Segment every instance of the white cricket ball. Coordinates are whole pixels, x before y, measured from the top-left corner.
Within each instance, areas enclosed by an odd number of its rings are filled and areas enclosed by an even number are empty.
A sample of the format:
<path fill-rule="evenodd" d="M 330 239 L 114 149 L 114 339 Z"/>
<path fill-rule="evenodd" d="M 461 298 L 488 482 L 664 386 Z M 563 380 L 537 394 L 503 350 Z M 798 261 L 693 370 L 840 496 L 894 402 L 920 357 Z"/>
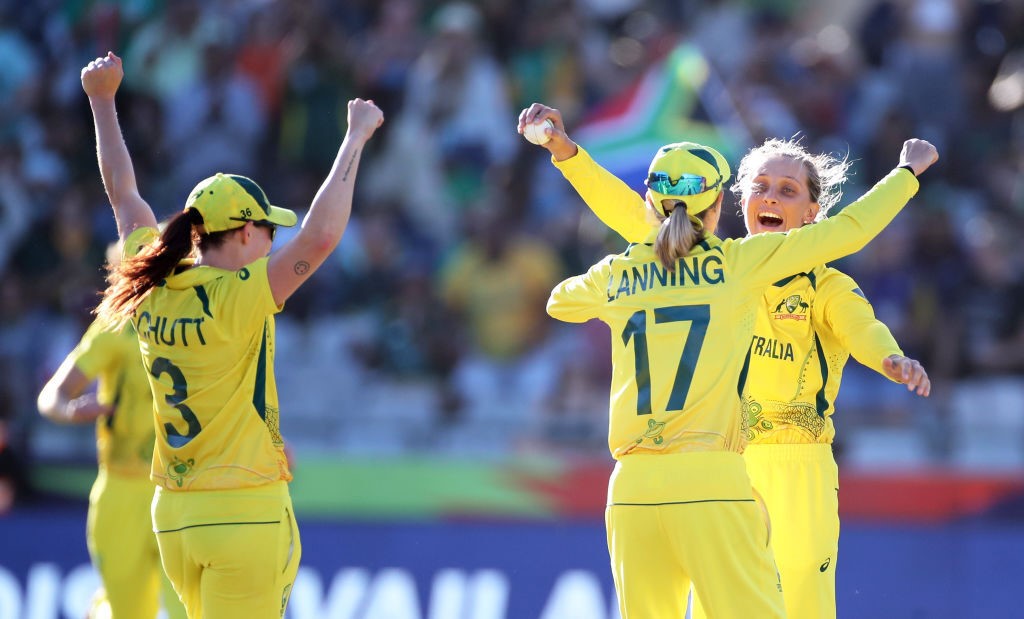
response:
<path fill-rule="evenodd" d="M 537 145 L 542 145 L 549 141 L 550 137 L 545 132 L 545 127 L 555 128 L 553 123 L 549 118 L 542 121 L 528 124 L 524 127 L 523 136 L 530 142 Z"/>

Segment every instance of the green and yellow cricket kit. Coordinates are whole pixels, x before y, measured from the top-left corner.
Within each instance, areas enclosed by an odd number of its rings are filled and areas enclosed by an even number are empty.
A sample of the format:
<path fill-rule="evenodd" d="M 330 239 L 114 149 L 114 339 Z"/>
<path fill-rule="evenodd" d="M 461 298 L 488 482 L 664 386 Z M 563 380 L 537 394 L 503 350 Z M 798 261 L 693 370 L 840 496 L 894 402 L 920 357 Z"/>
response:
<path fill-rule="evenodd" d="M 749 428 L 740 403 L 751 363 L 751 343 L 765 288 L 787 276 L 857 251 L 879 232 L 917 191 L 917 179 L 907 170 L 895 170 L 857 202 L 830 220 L 784 234 L 767 234 L 725 242 L 711 235 L 668 270 L 659 263 L 652 246 L 657 230 L 635 213 L 636 193 L 595 164 L 581 149 L 580 155 L 557 165 L 604 222 L 646 235 L 643 241 L 594 265 L 587 273 L 562 282 L 553 291 L 547 308 L 553 317 L 569 322 L 602 319 L 611 329 L 613 370 L 610 399 L 609 449 L 618 462 L 609 486 L 608 535 L 622 617 L 682 616 L 691 580 L 711 616 L 782 616 L 782 599 L 767 539 L 767 529 L 740 455 L 746 445 Z M 651 541 L 664 535 L 672 541 L 657 562 L 650 559 Z M 728 546 L 711 548 L 701 545 L 703 539 L 718 539 Z"/>
<path fill-rule="evenodd" d="M 152 412 L 152 397 L 146 371 L 143 365 L 134 329 L 130 324 L 119 331 L 106 330 L 100 322 L 93 322 L 71 354 L 75 367 L 90 379 L 97 379 L 97 402 L 114 408 L 114 414 L 101 416 L 96 423 L 98 461 L 100 469 L 120 476 L 146 480 L 152 495 L 152 488 L 148 481 L 154 446 L 154 430 Z"/>
<path fill-rule="evenodd" d="M 764 293 L 763 311 L 759 313 L 751 345 L 750 367 L 743 400 L 750 442 L 744 454 L 752 482 L 770 506 L 773 528 L 773 547 L 786 595 L 787 615 L 793 619 L 836 617 L 835 586 L 839 531 L 838 502 L 838 469 L 830 447 L 835 434 L 832 417 L 845 363 L 850 355 L 883 375 L 882 359 L 902 352 L 886 326 L 876 319 L 870 304 L 852 278 L 832 268 L 821 266 L 774 282 Z M 695 608 L 694 619 L 705 616 Z"/>
<path fill-rule="evenodd" d="M 280 433 L 278 400 L 273 370 L 274 352 L 274 315 L 279 310 L 273 300 L 267 277 L 267 258 L 262 258 L 235 272 L 186 263 L 151 292 L 138 309 L 133 320 L 154 393 L 158 433 L 152 476 L 157 484 L 170 491 L 231 489 L 258 486 L 291 479 Z"/>
<path fill-rule="evenodd" d="M 764 311 L 758 313 L 750 348 L 750 364 L 743 402 L 750 429 L 748 436 L 752 444 L 831 443 L 836 433 L 831 420 L 845 365 L 851 353 L 859 362 L 884 375 L 882 361 L 892 354 L 903 354 L 887 327 L 876 319 L 872 307 L 853 279 L 833 268 L 818 266 L 811 270 L 786 277 L 772 284 L 764 292 Z"/>
<path fill-rule="evenodd" d="M 258 259 L 236 272 L 185 262 L 149 293 L 132 319 L 154 395 L 157 437 L 151 478 L 158 484 L 151 511 L 164 567 L 191 616 L 281 618 L 302 552 L 286 483 L 291 479 L 280 431 L 278 400 L 274 374 L 274 316 L 280 309 L 274 302 L 267 274 L 267 258 Z"/>
<path fill-rule="evenodd" d="M 112 407 L 112 414 L 99 417 L 96 426 L 99 472 L 90 492 L 87 526 L 87 543 L 93 562 L 101 576 L 107 604 L 113 617 L 131 617 L 152 618 L 157 615 L 162 588 L 164 592 L 164 605 L 172 619 L 184 617 L 184 610 L 167 584 L 160 561 L 156 538 L 152 529 L 150 509 L 155 488 L 149 478 L 154 446 L 154 432 L 151 391 L 134 330 L 130 324 L 119 331 L 109 331 L 99 322 L 94 321 L 70 355 L 76 368 L 86 377 L 97 380 L 97 402 Z"/>

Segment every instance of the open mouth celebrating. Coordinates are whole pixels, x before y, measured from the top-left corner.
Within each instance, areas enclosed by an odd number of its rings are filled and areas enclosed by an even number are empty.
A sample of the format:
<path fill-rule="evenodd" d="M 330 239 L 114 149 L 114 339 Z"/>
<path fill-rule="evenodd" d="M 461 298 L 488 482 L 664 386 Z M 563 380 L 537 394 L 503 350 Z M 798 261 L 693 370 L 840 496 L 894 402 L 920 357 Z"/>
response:
<path fill-rule="evenodd" d="M 783 217 L 778 214 L 770 212 L 762 212 L 757 215 L 757 220 L 760 225 L 764 227 L 773 229 L 782 227 L 784 222 Z"/>

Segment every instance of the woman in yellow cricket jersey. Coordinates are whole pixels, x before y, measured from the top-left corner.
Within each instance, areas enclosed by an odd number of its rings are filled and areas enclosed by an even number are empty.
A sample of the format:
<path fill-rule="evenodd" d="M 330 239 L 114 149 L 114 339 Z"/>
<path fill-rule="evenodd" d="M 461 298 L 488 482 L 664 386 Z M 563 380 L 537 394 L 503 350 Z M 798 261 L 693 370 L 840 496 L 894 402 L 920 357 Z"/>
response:
<path fill-rule="evenodd" d="M 870 305 L 853 279 L 831 267 L 822 265 L 783 278 L 766 288 L 750 345 L 746 386 L 742 399 L 750 443 L 744 452 L 749 475 L 771 515 L 773 548 L 785 593 L 787 615 L 792 619 L 836 617 L 835 580 L 839 531 L 838 502 L 838 470 L 830 448 L 835 432 L 831 418 L 845 363 L 851 354 L 860 362 L 924 397 L 930 393 L 930 381 L 921 363 L 904 356 L 887 327 L 876 319 Z M 769 139 L 742 158 L 732 191 L 739 194 L 748 234 L 791 230 L 825 218 L 841 197 L 841 185 L 846 180 L 847 164 L 826 154 L 811 155 L 797 141 Z M 641 242 L 651 227 L 642 198 L 614 177 L 603 177 L 612 182 L 603 187 L 591 187 L 585 198 L 597 215 L 630 242 Z M 559 111 L 537 104 L 523 113 L 560 119 Z M 694 619 L 707 616 L 697 595 L 693 611 Z"/>
<path fill-rule="evenodd" d="M 743 399 L 750 443 L 743 453 L 753 485 L 764 499 L 772 522 L 773 548 L 785 593 L 787 616 L 791 619 L 825 619 L 836 617 L 835 578 L 839 539 L 838 470 L 832 451 L 835 429 L 832 420 L 844 366 L 851 355 L 861 363 L 923 397 L 930 394 L 930 380 L 919 362 L 905 356 L 887 327 L 876 318 L 870 304 L 853 278 L 831 267 L 819 265 L 809 271 L 792 274 L 766 288 L 751 343 L 748 379 Z M 839 200 L 848 165 L 826 154 L 811 155 L 797 141 L 770 139 L 743 156 L 731 191 L 739 194 L 748 234 L 792 230 L 824 219 Z M 707 617 L 698 596 L 694 600 L 693 619 Z"/>
<path fill-rule="evenodd" d="M 920 139 L 906 141 L 897 168 L 857 202 L 831 220 L 783 235 L 760 235 L 723 241 L 714 236 L 730 168 L 716 150 L 693 143 L 668 144 L 657 151 L 648 172 L 646 207 L 661 224 L 621 254 L 606 257 L 585 274 L 565 280 L 554 289 L 547 308 L 553 317 L 574 323 L 599 318 L 611 327 L 613 364 L 609 445 L 617 463 L 610 481 L 606 518 L 613 571 L 622 617 L 683 617 L 691 582 L 710 617 L 783 617 L 783 600 L 768 540 L 768 530 L 741 456 L 748 430 L 740 401 L 749 368 L 748 351 L 765 288 L 780 279 L 859 250 L 888 223 L 917 191 L 916 177 L 938 159 L 934 147 Z M 520 114 L 520 127 L 545 116 L 555 121 L 548 147 L 562 172 L 588 202 L 618 182 L 566 136 L 561 118 L 532 107 Z M 632 202 L 636 196 L 621 182 L 616 198 Z"/>
<path fill-rule="evenodd" d="M 87 543 L 92 563 L 99 573 L 103 589 L 96 597 L 90 617 L 118 619 L 155 619 L 162 602 L 169 619 L 184 619 L 186 614 L 163 571 L 149 512 L 155 490 L 149 478 L 154 446 L 153 400 L 134 330 L 129 324 L 119 331 L 106 330 L 98 321 L 93 323 L 41 391 L 37 403 L 41 414 L 58 423 L 96 423 L 98 474 L 90 493 L 87 526 Z M 98 382 L 96 394 L 86 394 L 86 389 L 94 379 Z M 117 261 L 117 256 L 110 256 L 111 265 Z"/>
<path fill-rule="evenodd" d="M 297 288 L 320 266 L 340 240 L 349 219 L 356 173 L 362 149 L 384 118 L 374 103 L 357 99 L 348 103 L 348 129 L 331 170 L 315 197 L 299 233 L 269 257 L 276 225 L 295 225 L 295 212 L 270 205 L 260 187 L 244 176 L 219 173 L 200 182 L 189 195 L 184 208 L 158 235 L 153 211 L 140 195 L 115 110 L 115 95 L 123 77 L 121 59 L 110 53 L 87 64 L 80 76 L 92 110 L 98 146 L 99 171 L 112 206 L 126 258 L 112 273 L 97 315 L 116 327 L 128 323 L 135 329 L 155 401 L 156 440 L 151 477 L 157 485 L 151 512 L 163 566 L 191 617 L 257 619 L 282 617 L 299 563 L 301 547 L 287 486 L 291 477 L 283 447 L 274 371 L 274 316 Z"/>

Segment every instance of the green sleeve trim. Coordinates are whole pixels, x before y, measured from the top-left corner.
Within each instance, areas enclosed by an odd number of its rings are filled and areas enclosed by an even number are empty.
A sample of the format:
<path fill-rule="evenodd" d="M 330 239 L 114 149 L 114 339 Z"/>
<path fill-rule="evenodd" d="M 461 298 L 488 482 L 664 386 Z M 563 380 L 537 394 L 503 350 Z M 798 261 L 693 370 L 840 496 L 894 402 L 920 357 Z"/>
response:
<path fill-rule="evenodd" d="M 265 320 L 262 340 L 257 362 L 256 374 L 254 382 L 253 397 L 252 402 L 254 407 L 262 420 L 266 422 L 266 385 L 267 363 L 267 323 Z"/>
<path fill-rule="evenodd" d="M 812 289 L 816 290 L 816 275 L 812 272 L 801 272 L 779 280 L 772 285 L 775 287 L 784 287 L 798 277 L 804 276 L 811 282 Z"/>
<path fill-rule="evenodd" d="M 751 356 L 751 350 L 749 346 L 743 365 L 740 372 L 737 387 L 737 393 L 741 398 L 743 394 L 748 374 Z"/>
<path fill-rule="evenodd" d="M 819 336 L 815 331 L 814 338 L 822 379 L 821 386 L 816 395 L 816 409 L 819 416 L 823 418 L 829 407 L 829 403 L 825 393 L 829 373 L 828 366 Z"/>

